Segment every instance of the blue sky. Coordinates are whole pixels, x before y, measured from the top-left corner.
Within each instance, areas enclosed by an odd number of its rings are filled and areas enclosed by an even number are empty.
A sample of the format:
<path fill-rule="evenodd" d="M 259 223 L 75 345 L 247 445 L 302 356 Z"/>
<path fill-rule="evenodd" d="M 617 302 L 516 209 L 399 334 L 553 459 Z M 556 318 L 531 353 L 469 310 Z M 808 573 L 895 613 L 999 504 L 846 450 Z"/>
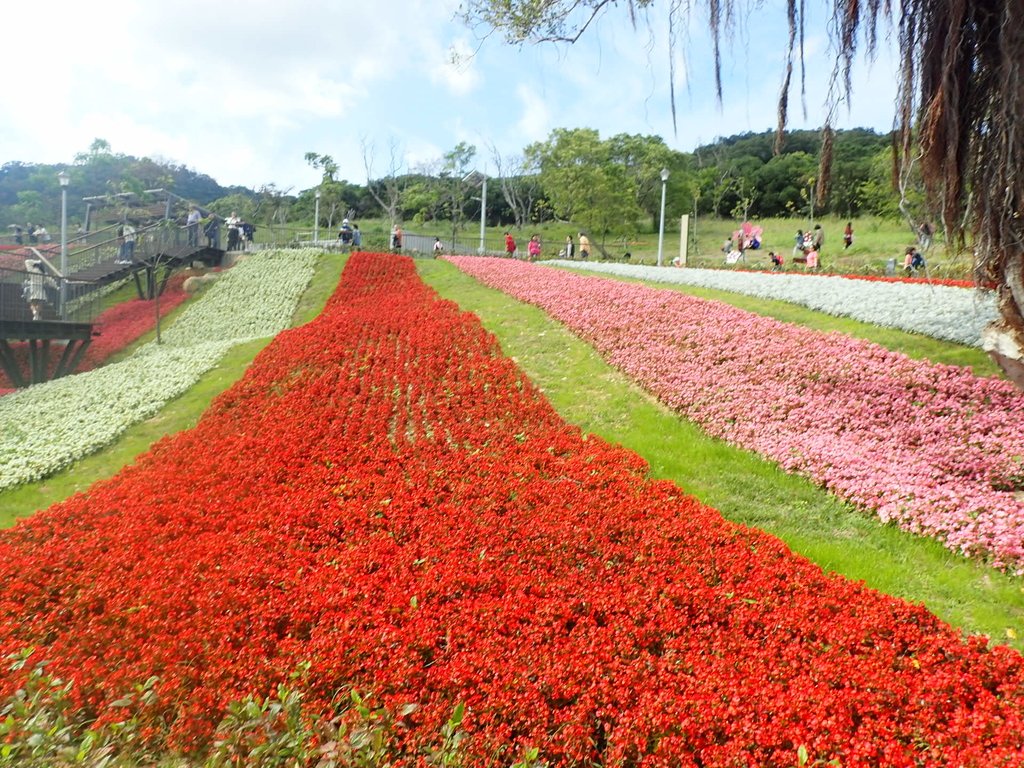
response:
<path fill-rule="evenodd" d="M 673 129 L 669 104 L 669 50 L 664 5 L 644 17 L 634 30 L 622 8 L 609 10 L 576 46 L 508 46 L 494 34 L 487 38 L 455 18 L 459 0 L 221 1 L 178 0 L 174 3 L 113 0 L 87 3 L 59 0 L 49 3 L 14 3 L 5 9 L 6 113 L 0 123 L 0 162 L 69 163 L 98 137 L 109 141 L 114 152 L 178 162 L 210 175 L 222 184 L 255 187 L 270 183 L 297 192 L 317 184 L 319 174 L 304 161 L 306 151 L 332 155 L 340 167 L 339 177 L 361 184 L 367 179 L 363 154 L 369 156 L 374 177 L 386 173 L 393 146 L 401 171 L 425 167 L 462 141 L 477 146 L 477 167 L 494 171 L 493 150 L 508 158 L 558 128 L 596 127 L 604 138 L 621 132 L 662 136 L 668 145 L 683 152 L 721 136 L 773 128 L 786 44 L 783 0 L 753 1 L 748 23 L 730 35 L 723 50 L 724 104 L 716 103 L 706 19 L 696 12 L 682 51 L 675 54 L 678 129 Z M 896 82 L 891 54 L 884 39 L 877 61 L 856 66 L 853 98 L 838 114 L 838 127 L 890 128 Z M 806 119 L 796 94 L 790 109 L 792 127 L 820 126 L 834 57 L 829 48 L 826 18 L 808 18 Z"/>

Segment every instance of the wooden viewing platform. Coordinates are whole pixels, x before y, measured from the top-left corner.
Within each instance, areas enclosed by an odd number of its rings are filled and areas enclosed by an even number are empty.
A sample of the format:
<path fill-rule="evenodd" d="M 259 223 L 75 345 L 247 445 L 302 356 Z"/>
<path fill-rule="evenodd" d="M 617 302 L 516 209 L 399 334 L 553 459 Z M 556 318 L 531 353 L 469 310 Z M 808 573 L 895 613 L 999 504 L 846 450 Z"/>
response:
<path fill-rule="evenodd" d="M 60 358 L 51 378 L 57 379 L 74 371 L 92 340 L 92 324 L 57 320 L 6 319 L 0 318 L 0 366 L 14 386 L 19 388 L 45 381 L 49 378 L 49 365 L 53 344 L 64 342 Z M 15 351 L 9 343 L 13 340 L 27 341 L 29 367 L 27 379 L 20 369 Z"/>
<path fill-rule="evenodd" d="M 0 366 L 13 386 L 20 388 L 73 373 L 90 345 L 94 333 L 92 321 L 62 320 L 54 316 L 55 298 L 46 305 L 49 315 L 34 321 L 27 303 L 21 294 L 21 283 L 0 283 Z M 110 257 L 68 273 L 67 280 L 69 294 L 80 297 L 107 285 L 130 279 L 134 281 L 139 298 L 149 300 L 162 294 L 172 273 L 180 268 L 198 261 L 208 267 L 220 266 L 224 255 L 223 250 L 206 246 L 172 245 L 164 252 L 137 252 L 134 260 L 127 264 Z M 19 363 L 19 351 L 12 343 L 26 342 L 28 358 L 28 372 L 24 371 Z M 57 283 L 61 279 L 49 260 L 45 260 L 49 279 Z M 58 352 L 60 357 L 51 375 L 51 361 Z"/>

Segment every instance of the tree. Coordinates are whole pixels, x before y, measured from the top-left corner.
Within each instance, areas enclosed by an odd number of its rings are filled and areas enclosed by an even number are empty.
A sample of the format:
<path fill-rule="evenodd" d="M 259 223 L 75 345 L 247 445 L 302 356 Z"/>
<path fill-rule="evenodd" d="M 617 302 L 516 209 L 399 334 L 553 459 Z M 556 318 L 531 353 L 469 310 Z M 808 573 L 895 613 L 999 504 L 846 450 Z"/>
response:
<path fill-rule="evenodd" d="M 625 164 L 612 160 L 611 143 L 602 142 L 597 131 L 592 129 L 555 129 L 546 142 L 531 145 L 526 151 L 528 158 L 539 165 L 541 183 L 558 217 L 578 223 L 594 235 L 606 236 L 612 232 L 619 231 L 641 217 L 642 213 L 636 202 L 635 179 L 628 173 Z"/>
<path fill-rule="evenodd" d="M 290 194 L 290 188 L 282 190 L 271 183 L 262 186 L 257 193 L 257 204 L 253 211 L 254 218 L 269 225 L 283 225 L 287 222 L 289 213 L 294 199 Z"/>
<path fill-rule="evenodd" d="M 441 173 L 441 183 L 447 192 L 446 196 L 452 224 L 452 245 L 456 240 L 457 230 L 461 227 L 465 217 L 464 208 L 468 189 L 471 185 L 471 181 L 468 177 L 471 163 L 476 154 L 476 147 L 465 142 L 461 142 L 444 155 Z"/>
<path fill-rule="evenodd" d="M 396 140 L 392 139 L 389 143 L 389 157 L 387 170 L 385 176 L 374 180 L 373 171 L 375 146 L 364 137 L 361 144 L 368 189 L 372 197 L 380 206 L 389 220 L 391 227 L 396 224 L 404 189 L 399 175 L 402 165 L 400 148 Z"/>
<path fill-rule="evenodd" d="M 773 157 L 758 170 L 753 183 L 760 193 L 758 213 L 766 216 L 797 213 L 805 203 L 801 198 L 801 190 L 805 180 L 813 176 L 816 170 L 816 160 L 805 152 L 791 152 Z"/>
<path fill-rule="evenodd" d="M 633 188 L 635 202 L 640 210 L 649 216 L 653 222 L 657 222 L 660 213 L 661 169 L 673 166 L 674 154 L 660 137 L 620 134 L 608 139 L 609 159 L 621 165 Z"/>
<path fill-rule="evenodd" d="M 966 2 L 923 0 L 890 3 L 879 0 L 834 0 L 829 28 L 837 54 L 825 125 L 816 190 L 820 198 L 830 187 L 832 148 L 831 117 L 838 103 L 850 94 L 852 63 L 862 40 L 869 56 L 875 50 L 880 20 L 897 29 L 900 57 L 896 147 L 898 165 L 919 164 L 929 208 L 937 212 L 951 243 L 973 234 L 975 275 L 978 282 L 996 285 L 1001 319 L 986 330 L 985 346 L 1016 383 L 1024 389 L 1024 218 L 1019 214 L 1024 204 L 1024 132 L 1018 128 L 1024 114 L 1021 63 L 1024 59 L 1024 5 L 1018 0 L 973 0 Z M 614 0 L 465 0 L 460 10 L 466 22 L 496 29 L 511 43 L 550 41 L 575 42 L 599 15 L 620 5 Z M 721 100 L 721 44 L 736 23 L 755 8 L 763 12 L 761 3 L 749 5 L 737 0 L 706 0 L 714 52 L 717 93 Z M 803 2 L 786 0 L 786 17 L 789 27 L 787 59 L 778 106 L 777 152 L 787 120 L 794 54 L 802 60 L 804 33 Z M 686 39 L 693 4 L 671 1 L 669 5 L 671 41 Z M 656 0 L 626 0 L 625 6 L 632 23 Z M 674 93 L 670 105 L 675 117 Z"/>
<path fill-rule="evenodd" d="M 503 156 L 493 144 L 490 147 L 492 159 L 495 165 L 502 195 L 513 215 L 515 227 L 520 230 L 533 220 L 534 207 L 541 194 L 539 168 L 534 159 L 530 159 L 526 154 Z"/>

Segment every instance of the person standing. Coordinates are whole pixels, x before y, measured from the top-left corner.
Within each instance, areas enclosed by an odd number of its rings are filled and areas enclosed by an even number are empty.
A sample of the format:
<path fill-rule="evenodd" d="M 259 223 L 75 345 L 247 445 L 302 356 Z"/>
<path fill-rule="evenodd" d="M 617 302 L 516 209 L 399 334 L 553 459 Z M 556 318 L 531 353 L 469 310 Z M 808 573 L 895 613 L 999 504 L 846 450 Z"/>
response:
<path fill-rule="evenodd" d="M 400 254 L 402 247 L 402 229 L 396 224 L 393 228 L 391 238 L 392 250 Z"/>
<path fill-rule="evenodd" d="M 359 250 L 361 245 L 361 232 L 357 224 L 353 224 L 352 241 L 352 249 L 354 252 Z"/>
<path fill-rule="evenodd" d="M 349 249 L 353 243 L 353 230 L 348 219 L 344 218 L 338 233 L 338 238 L 343 249 Z"/>
<path fill-rule="evenodd" d="M 852 245 L 853 241 L 853 233 L 852 222 L 848 221 L 844 231 L 843 240 L 844 238 L 844 250 L 848 249 Z"/>
<path fill-rule="evenodd" d="M 134 260 L 134 253 L 136 234 L 134 227 L 126 221 L 119 229 L 119 254 L 116 263 L 121 264 L 131 264 Z"/>
<path fill-rule="evenodd" d="M 192 206 L 188 215 L 186 223 L 188 235 L 188 243 L 189 247 L 198 247 L 199 237 L 199 225 L 201 217 L 198 207 Z"/>
<path fill-rule="evenodd" d="M 204 228 L 204 235 L 206 235 L 208 247 L 218 249 L 220 248 L 220 223 L 215 213 L 211 214 Z"/>
<path fill-rule="evenodd" d="M 816 251 L 820 256 L 824 241 L 824 231 L 820 224 L 815 224 L 811 242 L 812 250 Z"/>
<path fill-rule="evenodd" d="M 931 225 L 927 221 L 923 221 L 919 228 L 918 237 L 921 248 L 926 251 L 930 248 L 933 233 Z"/>
<path fill-rule="evenodd" d="M 802 257 L 805 252 L 804 249 L 804 234 L 803 230 L 799 229 L 796 231 L 794 248 L 791 256 L 795 259 L 799 257 Z"/>
<path fill-rule="evenodd" d="M 587 260 L 590 254 L 590 242 L 588 237 L 582 232 L 578 233 L 580 257 L 583 260 Z"/>
<path fill-rule="evenodd" d="M 233 210 L 226 222 L 228 232 L 227 249 L 231 251 L 239 249 L 241 240 L 240 224 L 241 220 Z"/>
<path fill-rule="evenodd" d="M 575 253 L 575 243 L 571 234 L 566 237 L 565 258 L 570 260 L 574 259 Z"/>
<path fill-rule="evenodd" d="M 436 258 L 441 255 L 443 250 L 443 246 L 438 236 L 435 239 L 432 250 L 433 250 L 433 257 Z"/>

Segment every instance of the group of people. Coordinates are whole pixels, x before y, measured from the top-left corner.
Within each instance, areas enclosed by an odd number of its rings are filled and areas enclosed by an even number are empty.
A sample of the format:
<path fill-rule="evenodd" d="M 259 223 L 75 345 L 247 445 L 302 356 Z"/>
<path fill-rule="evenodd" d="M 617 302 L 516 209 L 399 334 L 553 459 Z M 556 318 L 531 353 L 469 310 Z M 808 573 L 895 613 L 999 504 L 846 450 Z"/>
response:
<path fill-rule="evenodd" d="M 37 226 L 28 221 L 24 229 L 19 225 L 13 225 L 14 233 L 14 242 L 18 245 L 24 245 L 26 234 L 29 245 L 42 244 L 50 243 L 52 238 L 44 225 Z"/>
<path fill-rule="evenodd" d="M 240 250 L 247 248 L 249 244 L 253 242 L 255 228 L 251 223 L 243 221 L 233 210 L 231 214 L 225 221 L 225 225 L 227 229 L 227 250 L 231 251 Z"/>
<path fill-rule="evenodd" d="M 527 257 L 529 261 L 536 261 L 540 256 L 542 252 L 542 248 L 539 234 L 533 234 L 527 244 Z M 517 258 L 518 248 L 515 238 L 507 230 L 504 234 L 505 244 L 505 253 L 508 258 Z"/>
<path fill-rule="evenodd" d="M 348 249 L 356 251 L 361 247 L 362 241 L 362 236 L 357 224 L 352 224 L 348 218 L 344 218 L 338 233 L 338 239 L 343 249 Z"/>
<path fill-rule="evenodd" d="M 794 262 L 804 263 L 809 270 L 816 270 L 820 268 L 820 253 L 824 243 L 824 231 L 820 224 L 816 224 L 812 230 L 804 231 L 798 229 L 795 236 L 793 255 Z"/>
<path fill-rule="evenodd" d="M 206 240 L 207 247 L 220 249 L 220 233 L 222 221 L 216 214 L 209 213 L 205 218 L 197 206 L 192 206 L 186 220 L 186 226 L 188 237 L 188 243 L 190 247 L 200 247 L 200 227 Z M 241 219 L 233 210 L 228 218 L 223 219 L 223 223 L 227 230 L 227 251 L 245 250 L 254 240 L 255 226 Z"/>
<path fill-rule="evenodd" d="M 904 257 L 904 270 L 907 276 L 912 276 L 925 269 L 926 265 L 924 257 L 913 245 L 906 249 Z"/>
<path fill-rule="evenodd" d="M 745 254 L 747 250 L 760 250 L 763 238 L 763 228 L 752 224 L 746 220 L 738 230 L 734 231 L 724 242 L 722 248 L 727 264 L 735 264 L 741 261 L 746 261 Z"/>
<path fill-rule="evenodd" d="M 578 239 L 579 255 L 581 260 L 587 260 L 591 252 L 591 245 L 589 239 L 583 232 L 578 232 Z M 575 259 L 576 251 L 576 243 L 571 234 L 567 236 L 564 249 L 559 254 L 560 258 L 571 259 Z"/>

